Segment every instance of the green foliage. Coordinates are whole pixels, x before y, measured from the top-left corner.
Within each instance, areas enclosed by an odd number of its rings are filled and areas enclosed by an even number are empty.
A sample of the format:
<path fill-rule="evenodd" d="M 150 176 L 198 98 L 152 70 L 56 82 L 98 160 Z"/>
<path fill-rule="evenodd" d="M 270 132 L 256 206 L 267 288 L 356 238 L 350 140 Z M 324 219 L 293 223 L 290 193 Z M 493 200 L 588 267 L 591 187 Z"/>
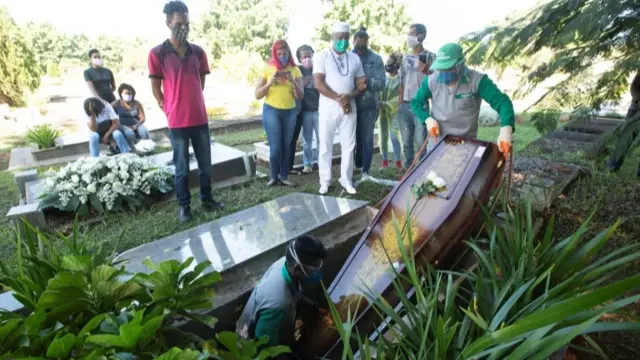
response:
<path fill-rule="evenodd" d="M 25 104 L 25 90 L 35 90 L 40 84 L 40 69 L 37 63 L 34 52 L 30 47 L 28 41 L 24 37 L 21 30 L 15 23 L 8 13 L 6 8 L 0 6 L 0 104 L 8 104 L 12 106 L 20 106 Z"/>
<path fill-rule="evenodd" d="M 573 235 L 557 242 L 553 241 L 554 223 L 551 219 L 542 237 L 536 238 L 535 223 L 530 203 L 513 211 L 509 210 L 504 223 L 500 226 L 487 216 L 490 237 L 468 243 L 478 265 L 462 273 L 419 269 L 416 265 L 412 245 L 405 250 L 402 233 L 407 224 L 398 224 L 394 217 L 396 237 L 406 266 L 394 282 L 394 293 L 400 300 L 398 307 L 393 307 L 383 298 L 369 292 L 365 297 L 376 299 L 373 306 L 383 319 L 387 319 L 388 327 L 381 330 L 374 345 L 365 335 L 356 333 L 352 322 L 358 315 L 347 312 L 346 326 L 337 328 L 344 343 L 355 338 L 362 359 L 372 359 L 372 344 L 376 351 L 375 358 L 394 359 L 517 359 L 532 358 L 543 359 L 567 345 L 578 335 L 588 338 L 588 333 L 640 329 L 639 322 L 607 322 L 599 320 L 606 314 L 619 311 L 623 307 L 639 300 L 640 296 L 624 296 L 640 287 L 640 274 L 608 285 L 603 284 L 619 275 L 640 258 L 640 246 L 635 244 L 622 247 L 611 253 L 597 257 L 618 227 L 618 222 L 587 241 L 583 239 L 589 229 L 590 216 Z M 346 323 L 330 300 L 330 308 L 336 323 Z M 353 349 L 347 347 L 342 359 L 355 359 Z M 404 289 L 408 283 L 416 292 L 409 297 Z"/>
<path fill-rule="evenodd" d="M 545 135 L 553 131 L 557 128 L 558 121 L 561 115 L 560 111 L 556 110 L 548 109 L 542 109 L 544 110 L 533 112 L 530 121 L 532 121 L 536 129 L 541 135 Z"/>
<path fill-rule="evenodd" d="M 327 48 L 331 39 L 331 27 L 337 21 L 350 23 L 353 34 L 361 27 L 366 28 L 370 38 L 369 44 L 374 51 L 389 54 L 395 51 L 406 51 L 404 36 L 408 31 L 411 21 L 407 13 L 405 4 L 394 0 L 336 0 L 330 2 L 330 7 L 324 15 L 324 19 L 317 32 L 317 49 Z"/>
<path fill-rule="evenodd" d="M 72 234 L 51 236 L 38 231 L 28 224 L 25 240 L 16 236 L 16 256 L 18 260 L 18 270 L 9 270 L 0 263 L 0 285 L 14 292 L 14 296 L 26 309 L 20 313 L 0 312 L 0 358 L 103 359 L 107 360 L 186 359 L 222 359 L 226 360 L 267 359 L 290 350 L 282 347 L 268 348 L 257 351 L 258 347 L 266 343 L 266 338 L 256 342 L 239 339 L 234 334 L 222 333 L 208 343 L 193 333 L 183 332 L 172 325 L 177 319 L 192 318 L 212 324 L 213 320 L 201 314 L 212 309 L 213 287 L 220 279 L 220 275 L 214 271 L 203 273 L 204 269 L 210 269 L 210 261 L 199 264 L 191 271 L 185 271 L 193 261 L 192 257 L 183 263 L 168 261 L 156 265 L 146 262 L 154 272 L 150 274 L 129 274 L 112 262 L 114 253 L 107 254 L 100 249 L 89 250 L 86 236 L 79 233 L 76 221 Z M 170 335 L 171 343 L 184 345 L 184 349 L 167 347 L 167 340 Z"/>
<path fill-rule="evenodd" d="M 209 11 L 202 16 L 202 22 L 197 28 L 197 36 L 205 39 L 214 60 L 221 59 L 224 54 L 233 54 L 239 52 L 243 52 L 251 54 L 256 53 L 264 60 L 269 58 L 273 42 L 284 37 L 288 21 L 288 17 L 282 0 L 209 0 Z"/>
<path fill-rule="evenodd" d="M 55 140 L 62 135 L 62 131 L 53 127 L 49 124 L 44 124 L 42 125 L 38 125 L 28 129 L 25 135 L 25 139 L 27 143 L 34 143 L 38 145 L 39 149 L 44 149 L 56 147 Z"/>
<path fill-rule="evenodd" d="M 228 53 L 222 54 L 220 59 L 217 63 L 217 67 L 221 69 L 227 82 L 238 83 L 247 83 L 254 84 L 262 74 L 265 67 L 265 62 L 258 53 L 253 53 L 244 50 L 233 53 Z"/>
<path fill-rule="evenodd" d="M 611 155 L 610 159 L 613 163 L 620 164 L 640 145 L 640 126 L 640 111 L 633 116 L 625 120 L 625 123 L 617 129 L 614 135 L 615 141 L 615 147 Z"/>
<path fill-rule="evenodd" d="M 525 96 L 546 80 L 555 75 L 563 75 L 563 79 L 544 94 L 539 101 L 555 95 L 559 101 L 563 99 L 563 94 L 569 93 L 578 96 L 581 102 L 592 108 L 597 108 L 609 101 L 617 102 L 628 89 L 629 75 L 640 69 L 640 37 L 640 23 L 634 20 L 640 15 L 640 11 L 635 0 L 607 1 L 554 0 L 538 6 L 503 25 L 489 27 L 482 31 L 467 35 L 461 40 L 467 51 L 468 63 L 497 68 L 502 71 L 509 66 L 518 66 L 525 74 L 518 90 L 519 96 Z M 596 73 L 594 66 L 603 60 L 610 61 L 612 65 L 607 71 Z M 575 89 L 576 84 L 581 84 L 583 88 Z"/>

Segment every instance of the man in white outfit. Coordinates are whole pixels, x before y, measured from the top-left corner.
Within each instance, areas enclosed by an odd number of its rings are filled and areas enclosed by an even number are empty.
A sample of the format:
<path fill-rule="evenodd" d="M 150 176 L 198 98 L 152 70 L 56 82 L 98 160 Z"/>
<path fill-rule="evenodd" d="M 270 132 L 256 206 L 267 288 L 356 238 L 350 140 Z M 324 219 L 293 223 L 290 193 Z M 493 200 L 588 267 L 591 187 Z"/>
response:
<path fill-rule="evenodd" d="M 348 50 L 350 34 L 350 26 L 345 23 L 337 23 L 333 25 L 332 36 L 332 46 L 314 55 L 313 64 L 313 73 L 315 85 L 320 94 L 319 105 L 319 161 L 320 195 L 328 192 L 331 181 L 332 151 L 335 133 L 338 129 L 341 146 L 341 171 L 340 184 L 350 194 L 357 193 L 352 183 L 352 177 L 354 165 L 354 152 L 356 141 L 356 132 L 357 116 L 355 98 L 361 94 L 366 88 L 366 78 L 359 57 Z"/>

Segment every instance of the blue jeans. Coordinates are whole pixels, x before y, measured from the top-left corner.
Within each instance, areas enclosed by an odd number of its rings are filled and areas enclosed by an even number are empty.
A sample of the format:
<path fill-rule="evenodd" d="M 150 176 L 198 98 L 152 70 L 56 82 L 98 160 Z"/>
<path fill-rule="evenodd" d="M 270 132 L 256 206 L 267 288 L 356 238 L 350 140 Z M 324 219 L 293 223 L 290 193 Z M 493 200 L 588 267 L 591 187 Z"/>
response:
<path fill-rule="evenodd" d="M 93 157 L 98 157 L 100 154 L 100 145 L 101 139 L 100 135 L 96 132 L 89 132 L 89 143 L 90 155 Z M 128 153 L 129 151 L 126 139 L 120 130 L 114 130 L 111 136 L 115 142 L 121 153 Z"/>
<path fill-rule="evenodd" d="M 314 112 L 302 112 L 302 128 L 304 144 L 303 147 L 303 162 L 305 167 L 312 167 L 314 159 L 314 153 L 312 145 L 313 141 L 313 135 L 315 132 L 316 142 L 316 152 L 319 151 L 319 136 L 318 115 L 318 111 Z"/>
<path fill-rule="evenodd" d="M 134 150 L 136 141 L 136 132 L 140 139 L 150 139 L 150 135 L 148 129 L 143 125 L 139 126 L 136 131 L 132 130 L 129 126 L 121 125 L 120 130 L 124 135 L 131 149 Z"/>
<path fill-rule="evenodd" d="M 190 204 L 191 200 L 191 195 L 189 189 L 189 179 L 188 179 L 190 167 L 189 154 L 189 141 L 191 143 L 198 166 L 198 170 L 200 190 L 200 194 L 202 201 L 212 201 L 211 148 L 211 141 L 208 124 L 183 128 L 173 128 L 169 129 L 169 135 L 173 151 L 173 160 L 175 168 L 175 190 L 179 206 L 186 206 Z"/>
<path fill-rule="evenodd" d="M 374 145 L 374 131 L 375 125 L 378 115 L 378 109 L 373 109 L 357 113 L 356 139 L 355 160 L 355 164 L 356 168 L 362 168 L 362 173 L 367 173 L 370 169 L 372 161 Z"/>
<path fill-rule="evenodd" d="M 405 168 L 408 168 L 414 160 L 416 146 L 420 148 L 425 141 L 427 133 L 426 126 L 420 122 L 410 109 L 410 103 L 405 102 L 400 105 L 398 112 L 398 120 L 405 156 Z"/>
<path fill-rule="evenodd" d="M 276 180 L 279 178 L 283 180 L 287 180 L 290 166 L 290 146 L 295 128 L 297 113 L 296 109 L 279 109 L 272 107 L 265 103 L 263 107 L 263 123 L 270 149 L 270 178 Z"/>

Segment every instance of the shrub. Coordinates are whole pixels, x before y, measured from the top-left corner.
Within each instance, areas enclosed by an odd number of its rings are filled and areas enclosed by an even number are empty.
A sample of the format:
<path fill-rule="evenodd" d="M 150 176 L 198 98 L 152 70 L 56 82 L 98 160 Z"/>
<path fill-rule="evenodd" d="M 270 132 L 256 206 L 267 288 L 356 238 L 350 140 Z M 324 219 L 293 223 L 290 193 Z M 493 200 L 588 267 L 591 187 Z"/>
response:
<path fill-rule="evenodd" d="M 0 284 L 13 291 L 16 298 L 26 309 L 19 313 L 0 312 L 0 358 L 7 359 L 23 358 L 133 360 L 160 359 L 267 359 L 289 351 L 287 347 L 270 347 L 258 352 L 257 346 L 266 342 L 266 338 L 257 342 L 238 339 L 234 333 L 224 332 L 217 334 L 215 339 L 207 341 L 196 334 L 178 329 L 172 325 L 185 317 L 212 326 L 214 319 L 200 315 L 213 307 L 213 287 L 220 279 L 220 274 L 214 271 L 205 274 L 205 269 L 210 268 L 210 262 L 204 262 L 187 271 L 194 258 L 181 263 L 173 259 L 156 265 L 147 262 L 153 272 L 149 274 L 128 274 L 124 268 L 112 263 L 113 256 L 100 248 L 89 251 L 86 239 L 78 230 L 77 221 L 70 236 L 50 236 L 36 230 L 28 223 L 25 239 L 15 238 L 18 270 L 9 270 L 0 263 Z M 167 342 L 181 346 L 169 349 Z"/>
<path fill-rule="evenodd" d="M 38 125 L 28 129 L 25 136 L 25 140 L 29 143 L 33 143 L 37 144 L 40 149 L 44 149 L 51 148 L 55 147 L 55 140 L 62 135 L 62 131 L 53 127 L 49 124 L 44 124 L 42 125 Z"/>
<path fill-rule="evenodd" d="M 49 174 L 50 176 L 44 180 L 41 197 L 43 206 L 51 206 L 67 212 L 76 212 L 82 215 L 87 215 L 92 208 L 99 213 L 121 211 L 126 207 L 132 210 L 150 204 L 152 196 L 157 193 L 167 193 L 173 189 L 173 174 L 168 168 L 159 166 L 147 159 L 134 154 L 122 154 L 112 157 L 102 156 L 96 158 L 92 157 L 82 158 L 65 166 L 59 170 Z"/>
<path fill-rule="evenodd" d="M 265 64 L 261 57 L 255 53 L 249 53 L 245 51 L 241 51 L 233 54 L 224 54 L 218 63 L 220 68 L 224 73 L 227 81 L 239 83 L 250 83 L 252 86 L 261 75 L 264 68 Z"/>
<path fill-rule="evenodd" d="M 590 344 L 595 344 L 587 335 L 593 332 L 632 330 L 640 329 L 639 322 L 601 322 L 603 316 L 639 300 L 640 296 L 623 297 L 640 287 L 640 274 L 608 285 L 604 285 L 640 258 L 637 244 L 626 246 L 596 258 L 618 226 L 618 222 L 587 241 L 582 240 L 588 229 L 590 218 L 571 236 L 556 243 L 553 242 L 553 218 L 539 242 L 535 237 L 534 224 L 530 203 L 508 215 L 504 225 L 500 227 L 487 217 L 490 237 L 468 243 L 478 265 L 465 273 L 429 270 L 417 268 L 411 246 L 402 253 L 406 268 L 402 274 L 397 274 L 394 285 L 400 304 L 395 308 L 374 293 L 368 292 L 366 298 L 375 300 L 373 305 L 387 326 L 378 333 L 376 345 L 366 337 L 370 334 L 358 334 L 353 327 L 353 320 L 359 316 L 351 311 L 347 314 L 346 325 L 337 327 L 344 344 L 357 344 L 361 359 L 372 359 L 371 348 L 376 350 L 378 359 L 519 359 L 532 358 L 543 359 L 569 344 L 577 336 L 584 336 Z M 346 322 L 328 297 L 331 312 L 335 323 Z M 401 230 L 405 225 L 395 221 L 398 247 L 404 248 Z M 353 349 L 347 346 L 342 359 L 355 359 Z M 416 292 L 410 297 L 401 290 L 409 283 Z"/>
<path fill-rule="evenodd" d="M 224 107 L 211 107 L 206 109 L 209 119 L 213 119 L 218 118 L 222 116 L 230 114 L 227 108 L 223 106 Z"/>

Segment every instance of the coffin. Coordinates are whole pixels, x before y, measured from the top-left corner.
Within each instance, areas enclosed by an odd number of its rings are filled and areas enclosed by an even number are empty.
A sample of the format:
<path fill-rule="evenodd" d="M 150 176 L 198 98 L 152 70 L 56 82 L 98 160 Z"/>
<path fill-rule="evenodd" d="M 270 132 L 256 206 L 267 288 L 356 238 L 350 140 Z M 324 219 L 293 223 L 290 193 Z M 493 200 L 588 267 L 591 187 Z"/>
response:
<path fill-rule="evenodd" d="M 380 318 L 364 296 L 364 289 L 369 289 L 383 296 L 393 307 L 400 302 L 393 294 L 392 281 L 395 276 L 389 269 L 391 260 L 397 271 L 404 270 L 393 223 L 393 215 L 401 226 L 410 218 L 416 263 L 421 266 L 431 263 L 434 267 L 445 268 L 457 258 L 462 241 L 469 239 L 473 229 L 477 227 L 482 216 L 481 204 L 487 204 L 492 192 L 499 184 L 505 163 L 504 157 L 494 144 L 481 141 L 445 136 L 432 150 L 390 193 L 377 215 L 364 233 L 335 279 L 328 288 L 329 297 L 345 320 L 349 309 L 352 315 L 357 313 L 355 327 L 361 335 L 372 335 L 381 322 Z M 340 359 L 343 349 L 332 319 L 328 316 L 318 318 L 306 326 L 298 347 L 298 353 L 306 359 L 322 358 L 329 359 Z M 438 191 L 417 200 L 412 190 L 412 184 L 422 184 L 429 173 L 435 173 L 446 185 Z M 408 233 L 404 232 L 405 247 L 409 246 Z"/>

